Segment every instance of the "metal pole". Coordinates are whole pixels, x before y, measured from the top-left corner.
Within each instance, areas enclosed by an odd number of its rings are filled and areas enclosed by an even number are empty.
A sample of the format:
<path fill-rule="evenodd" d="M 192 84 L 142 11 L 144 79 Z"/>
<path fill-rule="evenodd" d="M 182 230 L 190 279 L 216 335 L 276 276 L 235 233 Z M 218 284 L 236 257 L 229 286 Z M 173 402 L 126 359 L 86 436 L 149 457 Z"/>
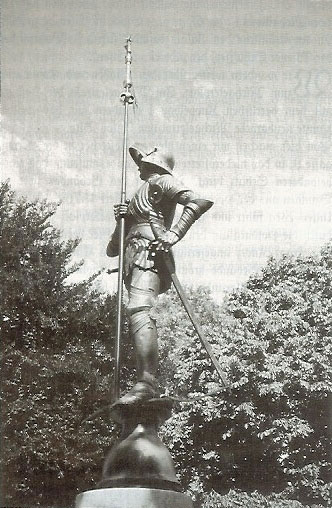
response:
<path fill-rule="evenodd" d="M 114 383 L 113 384 L 113 401 L 118 400 L 120 393 L 120 381 L 121 359 L 121 346 L 122 324 L 123 283 L 124 250 L 125 232 L 125 218 L 120 218 L 119 231 L 119 252 L 118 275 L 117 306 L 116 332 L 115 355 Z M 131 37 L 126 39 L 126 56 L 125 60 L 126 66 L 126 79 L 124 83 L 125 91 L 120 95 L 125 108 L 124 113 L 123 148 L 122 161 L 122 177 L 120 203 L 125 205 L 126 197 L 126 180 L 127 158 L 128 117 L 128 105 L 134 103 L 134 97 L 130 90 L 132 86 L 131 77 Z"/>

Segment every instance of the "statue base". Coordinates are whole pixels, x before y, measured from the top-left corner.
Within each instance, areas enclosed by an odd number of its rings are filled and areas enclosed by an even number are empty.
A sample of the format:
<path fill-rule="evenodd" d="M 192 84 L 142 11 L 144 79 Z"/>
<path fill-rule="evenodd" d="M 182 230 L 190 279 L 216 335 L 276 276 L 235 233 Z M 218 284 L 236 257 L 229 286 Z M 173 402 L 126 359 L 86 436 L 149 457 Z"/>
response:
<path fill-rule="evenodd" d="M 170 417 L 173 404 L 172 399 L 164 397 L 128 404 L 117 402 L 111 407 L 111 418 L 122 425 L 122 432 L 120 438 L 113 446 L 107 456 L 104 464 L 101 481 L 97 485 L 96 489 L 83 492 L 76 497 L 75 508 L 194 508 L 191 499 L 181 492 L 181 486 L 177 479 L 171 455 L 158 436 L 157 431 L 159 425 Z"/>
<path fill-rule="evenodd" d="M 76 497 L 76 501 L 75 508 L 193 508 L 193 504 L 190 498 L 184 494 L 168 490 L 143 488 L 106 488 L 87 491 L 80 494 Z"/>
<path fill-rule="evenodd" d="M 171 415 L 173 401 L 166 397 L 142 401 L 132 404 L 115 403 L 111 408 L 111 418 L 122 425 L 122 432 L 119 440 L 113 446 L 107 456 L 104 464 L 101 481 L 97 485 L 98 489 L 111 488 L 142 488 L 166 490 L 180 492 L 182 489 L 177 479 L 172 459 L 168 450 L 159 438 L 157 432 L 157 427 Z"/>

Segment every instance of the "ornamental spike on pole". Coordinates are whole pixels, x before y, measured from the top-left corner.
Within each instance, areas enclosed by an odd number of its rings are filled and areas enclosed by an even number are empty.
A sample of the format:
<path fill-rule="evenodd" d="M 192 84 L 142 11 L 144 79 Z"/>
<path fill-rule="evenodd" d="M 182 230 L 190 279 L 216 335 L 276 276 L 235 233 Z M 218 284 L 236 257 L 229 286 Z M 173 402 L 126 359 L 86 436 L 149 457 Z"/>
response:
<path fill-rule="evenodd" d="M 122 319 L 123 285 L 124 251 L 125 229 L 125 219 L 120 217 L 119 232 L 119 251 L 118 274 L 117 308 L 116 331 L 115 356 L 114 382 L 113 387 L 113 402 L 119 398 L 120 390 L 121 349 Z M 127 146 L 128 124 L 128 107 L 134 103 L 135 99 L 131 91 L 132 86 L 131 73 L 132 52 L 131 49 L 131 37 L 129 36 L 126 41 L 125 47 L 126 51 L 125 61 L 126 67 L 126 78 L 124 82 L 124 91 L 121 95 L 120 98 L 124 105 L 124 118 L 123 141 L 122 166 L 122 177 L 120 203 L 124 204 L 126 200 L 126 181 L 127 159 Z"/>

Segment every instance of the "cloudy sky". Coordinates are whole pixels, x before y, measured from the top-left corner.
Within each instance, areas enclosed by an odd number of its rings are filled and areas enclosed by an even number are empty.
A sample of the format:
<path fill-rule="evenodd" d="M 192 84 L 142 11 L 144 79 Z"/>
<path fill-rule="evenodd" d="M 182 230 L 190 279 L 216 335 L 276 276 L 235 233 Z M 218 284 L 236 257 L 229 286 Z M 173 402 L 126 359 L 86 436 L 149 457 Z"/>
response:
<path fill-rule="evenodd" d="M 3 177 L 10 177 L 14 190 L 30 198 L 40 197 L 63 202 L 53 221 L 66 238 L 80 237 L 82 241 L 75 256 L 86 260 L 81 277 L 103 267 L 115 267 L 117 262 L 105 257 L 105 247 L 114 226 L 112 207 L 120 195 L 123 107 L 119 100 L 125 76 L 124 45 L 127 36 L 132 35 L 133 62 L 132 71 L 138 108 L 130 112 L 129 141 L 165 146 L 175 154 L 176 176 L 215 204 L 175 249 L 179 277 L 185 284 L 208 285 L 217 299 L 221 301 L 224 291 L 238 286 L 263 265 L 269 255 L 316 251 L 332 236 L 331 105 L 332 66 L 331 45 L 332 1 L 328 0 L 122 0 L 2 0 L 2 105 Z M 128 162 L 128 196 L 140 183 L 134 163 Z M 100 278 L 101 287 L 114 290 L 116 277 L 105 275 Z"/>

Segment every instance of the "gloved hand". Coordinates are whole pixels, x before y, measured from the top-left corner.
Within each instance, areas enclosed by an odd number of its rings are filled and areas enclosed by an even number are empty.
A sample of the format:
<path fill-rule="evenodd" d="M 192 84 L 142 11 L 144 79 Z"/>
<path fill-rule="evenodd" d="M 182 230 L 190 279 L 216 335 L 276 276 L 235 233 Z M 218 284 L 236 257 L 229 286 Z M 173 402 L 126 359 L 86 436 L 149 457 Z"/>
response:
<path fill-rule="evenodd" d="M 156 251 L 162 251 L 167 252 L 174 245 L 179 241 L 179 238 L 177 234 L 171 231 L 165 231 L 159 235 L 158 239 L 155 240 L 151 242 L 151 250 Z"/>
<path fill-rule="evenodd" d="M 113 207 L 115 220 L 117 221 L 121 219 L 122 218 L 126 218 L 128 214 L 128 209 L 130 201 L 131 200 L 126 200 L 126 202 L 125 203 L 115 204 Z"/>

